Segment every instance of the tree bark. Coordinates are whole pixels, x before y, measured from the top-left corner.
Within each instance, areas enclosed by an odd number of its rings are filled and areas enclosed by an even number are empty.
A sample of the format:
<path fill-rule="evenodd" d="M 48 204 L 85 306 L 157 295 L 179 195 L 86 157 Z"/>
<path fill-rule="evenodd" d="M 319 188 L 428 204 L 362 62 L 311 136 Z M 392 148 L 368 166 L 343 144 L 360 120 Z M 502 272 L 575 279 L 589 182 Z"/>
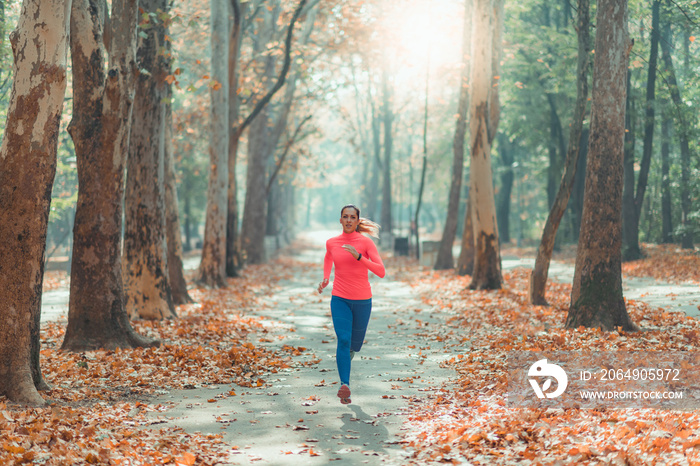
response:
<path fill-rule="evenodd" d="M 175 169 L 175 156 L 173 146 L 173 130 L 172 107 L 169 98 L 166 107 L 164 139 L 165 189 L 166 229 L 167 259 L 169 280 L 174 305 L 179 305 L 194 302 L 187 291 L 187 284 L 184 273 L 182 238 L 177 191 L 177 185 Z M 173 95 L 169 89 L 169 95 Z"/>
<path fill-rule="evenodd" d="M 15 402 L 37 406 L 45 404 L 37 389 L 46 386 L 42 379 L 38 364 L 40 319 L 45 247 L 53 181 L 56 169 L 56 156 L 60 120 L 67 81 L 67 41 L 71 4 L 71 0 L 24 0 L 17 26 L 10 36 L 14 58 L 14 77 L 8 110 L 5 133 L 0 148 L 0 245 L 0 319 L 3 323 L 0 327 L 0 394 Z"/>
<path fill-rule="evenodd" d="M 572 120 L 564 172 L 560 185 L 544 227 L 534 266 L 530 276 L 529 289 L 529 298 L 531 303 L 537 305 L 547 305 L 545 293 L 549 267 L 559 225 L 567 207 L 576 176 L 579 158 L 582 129 L 586 111 L 586 105 L 588 97 L 588 73 L 590 65 L 590 34 L 589 0 L 578 0 L 578 19 L 577 23 L 578 39 L 577 90 L 577 96 Z"/>
<path fill-rule="evenodd" d="M 621 207 L 626 86 L 626 74 L 631 43 L 627 30 L 627 0 L 601 0 L 597 6 L 595 50 L 589 148 L 582 227 L 578 246 L 570 306 L 565 328 L 592 327 L 609 331 L 619 327 L 627 331 L 636 330 L 627 313 L 622 293 L 621 264 Z"/>
<path fill-rule="evenodd" d="M 286 200 L 281 195 L 281 183 L 277 178 L 277 174 L 284 164 L 284 160 L 301 127 L 297 128 L 289 142 L 284 144 L 279 159 L 275 161 L 275 149 L 280 146 L 279 142 L 289 125 L 289 120 L 300 75 L 300 68 L 299 63 L 295 61 L 290 67 L 286 81 L 284 96 L 276 111 L 272 116 L 272 129 L 268 143 L 270 151 L 268 158 L 268 175 L 266 185 L 266 190 L 268 197 L 267 222 L 267 235 L 277 235 L 285 232 L 285 225 L 290 225 L 282 219 L 283 204 Z M 302 49 L 307 45 L 314 27 L 316 18 L 316 10 L 310 10 L 306 17 L 300 38 L 298 40 L 298 46 Z"/>
<path fill-rule="evenodd" d="M 235 126 L 239 119 L 240 113 L 240 99 L 238 95 L 239 71 L 238 63 L 241 51 L 242 35 L 245 14 L 247 10 L 248 2 L 241 4 L 239 0 L 231 0 L 233 18 L 230 31 L 228 60 L 229 64 L 228 76 L 229 82 L 229 133 L 228 166 L 227 218 L 226 225 L 226 276 L 231 277 L 237 277 L 242 262 L 240 252 L 238 228 L 238 220 L 239 212 L 237 196 L 238 186 L 236 176 L 237 156 L 240 136 L 238 130 Z"/>
<path fill-rule="evenodd" d="M 384 149 L 383 172 L 381 213 L 381 222 L 383 230 L 392 235 L 392 204 L 391 171 L 391 163 L 393 143 L 393 122 L 394 118 L 393 105 L 392 85 L 389 81 L 388 71 L 384 68 L 382 72 L 382 120 L 384 139 Z M 416 249 L 419 250 L 419 245 Z"/>
<path fill-rule="evenodd" d="M 213 288 L 225 287 L 227 283 L 226 278 L 226 233 L 227 227 L 229 166 L 230 156 L 229 131 L 229 62 L 229 15 L 228 0 L 211 0 L 211 43 L 212 57 L 218 57 L 211 60 L 213 86 L 210 87 L 211 108 L 210 112 L 209 151 L 210 159 L 205 230 L 201 260 L 196 280 L 201 284 Z"/>
<path fill-rule="evenodd" d="M 632 71 L 628 69 L 627 76 L 627 89 L 625 119 L 625 126 L 626 130 L 624 138 L 623 175 L 622 212 L 623 258 L 624 256 L 624 238 L 628 235 L 627 231 L 634 231 L 639 228 L 636 217 L 635 194 L 634 196 L 635 184 L 635 157 L 636 135 L 636 122 L 635 101 L 631 84 Z"/>
<path fill-rule="evenodd" d="M 548 145 L 549 163 L 547 169 L 547 191 L 548 207 L 551 209 L 554 204 L 562 174 L 561 158 L 560 157 L 561 152 L 557 151 L 560 126 L 558 123 L 558 114 L 557 114 L 553 95 L 548 92 L 544 92 L 550 108 L 549 115 L 550 113 L 550 135 Z"/>
<path fill-rule="evenodd" d="M 454 267 L 454 259 L 452 249 L 454 244 L 457 228 L 460 197 L 462 186 L 467 118 L 467 113 L 469 106 L 469 86 L 470 62 L 469 55 L 471 51 L 471 28 L 473 0 L 465 0 L 465 7 L 463 27 L 462 52 L 462 69 L 455 132 L 453 142 L 453 154 L 452 175 L 448 200 L 448 204 L 444 228 L 434 269 L 439 270 L 450 269 Z"/>
<path fill-rule="evenodd" d="M 670 166 L 670 153 L 671 127 L 672 123 L 667 111 L 663 111 L 661 126 L 661 136 L 662 140 L 661 151 L 661 174 L 662 178 L 661 185 L 661 205 L 662 227 L 662 243 L 669 244 L 673 242 L 672 204 L 671 199 Z M 663 109 L 668 108 L 668 101 L 664 101 Z"/>
<path fill-rule="evenodd" d="M 373 167 L 371 172 L 368 201 L 367 218 L 375 219 L 377 216 L 379 193 L 379 177 L 382 172 L 381 151 L 381 121 L 375 103 L 371 101 L 371 122 L 372 144 L 372 159 L 371 166 Z"/>
<path fill-rule="evenodd" d="M 266 181 L 267 159 L 265 155 L 270 153 L 271 149 L 268 144 L 270 129 L 267 124 L 268 120 L 268 108 L 262 110 L 250 127 L 248 141 L 248 163 L 246 183 L 246 191 L 242 227 L 242 248 L 245 254 L 245 261 L 250 264 L 260 264 L 265 262 L 264 236 L 267 228 L 266 222 L 267 218 L 267 202 Z"/>
<path fill-rule="evenodd" d="M 74 143 L 78 167 L 79 188 L 74 227 L 68 321 L 62 349 L 72 351 L 83 351 L 157 345 L 158 342 L 139 335 L 132 328 L 125 309 L 122 273 L 121 236 L 124 168 L 128 146 L 135 66 L 135 55 L 137 12 L 137 0 L 116 0 L 112 2 L 113 14 L 109 60 L 109 70 L 105 74 L 105 51 L 102 44 L 106 33 L 102 30 L 106 15 L 105 2 L 98 0 L 75 0 L 72 7 L 70 39 L 73 75 L 73 118 L 68 128 Z"/>
<path fill-rule="evenodd" d="M 500 178 L 500 189 L 497 195 L 497 221 L 501 243 L 509 243 L 511 239 L 510 234 L 510 225 L 509 221 L 511 212 L 511 200 L 514 181 L 514 167 L 513 169 L 514 158 L 511 149 L 511 144 L 505 134 L 499 132 L 498 139 L 498 146 L 502 171 Z"/>
<path fill-rule="evenodd" d="M 500 289 L 502 283 L 500 253 L 492 177 L 491 154 L 491 135 L 495 135 L 496 129 L 493 124 L 490 94 L 493 84 L 492 59 L 493 54 L 492 47 L 494 40 L 494 29 L 497 23 L 495 12 L 501 0 L 475 0 L 472 43 L 473 44 L 472 93 L 470 105 L 471 181 L 470 195 L 475 242 L 474 272 L 469 287 L 473 289 Z"/>
<path fill-rule="evenodd" d="M 256 105 L 244 122 L 237 129 L 238 137 L 246 127 L 251 123 L 249 141 L 247 183 L 241 234 L 241 249 L 244 253 L 246 262 L 253 264 L 263 263 L 265 259 L 264 242 L 267 214 L 266 169 L 273 145 L 270 144 L 266 135 L 272 134 L 267 126 L 268 115 L 265 110 L 270 100 L 274 95 L 284 84 L 291 65 L 291 44 L 293 36 L 294 27 L 307 1 L 301 0 L 293 14 L 287 29 L 284 62 L 276 83 Z M 263 75 L 267 80 L 271 78 L 274 66 L 273 57 L 268 54 L 265 58 Z M 267 15 L 265 30 L 273 33 L 278 13 L 274 8 L 271 13 Z M 266 45 L 263 37 L 258 34 L 257 43 L 258 54 L 262 52 L 262 47 Z"/>
<path fill-rule="evenodd" d="M 654 0 L 652 4 L 652 19 L 650 52 L 647 78 L 644 129 L 643 151 L 634 200 L 634 211 L 623 210 L 623 246 L 622 255 L 623 261 L 636 260 L 642 257 L 639 241 L 639 226 L 652 156 L 655 119 L 656 100 L 655 96 L 658 53 L 660 30 L 660 0 Z M 631 221 L 625 221 L 625 216 L 631 216 Z M 634 181 L 633 173 L 629 180 Z"/>
<path fill-rule="evenodd" d="M 589 135 L 589 129 L 584 126 L 581 136 L 581 141 L 579 147 L 579 155 L 575 178 L 573 183 L 571 204 L 573 213 L 572 218 L 572 224 L 573 240 L 578 243 L 581 222 L 582 218 L 584 192 L 585 186 L 585 174 L 587 170 L 587 155 Z"/>
<path fill-rule="evenodd" d="M 689 140 L 689 126 L 684 110 L 685 105 L 681 98 L 670 49 L 672 41 L 671 27 L 669 19 L 665 19 L 663 29 L 664 36 L 661 41 L 662 55 L 666 71 L 669 91 L 674 104 L 677 121 L 679 128 L 678 134 L 680 142 L 681 162 L 681 180 L 680 184 L 681 198 L 681 246 L 686 249 L 692 249 L 694 241 L 693 237 L 692 224 L 690 217 L 692 204 L 690 183 L 691 159 Z"/>
<path fill-rule="evenodd" d="M 164 152 L 162 131 L 164 130 L 165 105 L 163 101 L 166 95 L 167 58 L 158 52 L 165 42 L 165 25 L 157 15 L 149 18 L 153 23 L 152 27 L 142 31 L 147 35 L 139 38 L 137 53 L 137 65 L 140 72 L 136 79 L 136 87 L 133 108 L 133 118 L 127 166 L 126 198 L 125 202 L 126 222 L 124 237 L 124 281 L 127 311 L 131 318 L 160 319 L 176 317 L 168 276 L 164 192 Z M 142 0 L 139 7 L 147 13 L 154 13 L 158 10 L 167 12 L 167 0 Z"/>
<path fill-rule="evenodd" d="M 463 226 L 463 230 L 460 253 L 457 263 L 457 274 L 461 276 L 473 274 L 474 266 L 475 248 L 474 233 L 472 221 L 472 206 L 470 198 L 467 196 L 465 213 Z"/>

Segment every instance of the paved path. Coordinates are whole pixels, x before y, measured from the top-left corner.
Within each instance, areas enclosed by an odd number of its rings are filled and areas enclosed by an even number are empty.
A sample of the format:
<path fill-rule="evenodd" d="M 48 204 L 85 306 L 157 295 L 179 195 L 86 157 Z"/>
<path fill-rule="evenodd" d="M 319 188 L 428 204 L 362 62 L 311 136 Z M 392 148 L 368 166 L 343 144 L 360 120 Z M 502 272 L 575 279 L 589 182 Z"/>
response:
<path fill-rule="evenodd" d="M 675 284 L 659 282 L 651 278 L 623 277 L 623 295 L 626 299 L 642 301 L 652 306 L 661 307 L 669 311 L 681 311 L 694 318 L 700 318 L 700 286 L 692 284 Z M 574 269 L 573 265 L 552 261 L 549 272 L 549 279 L 565 283 L 573 283 Z M 533 268 L 535 260 L 529 258 L 523 259 L 513 258 L 503 258 L 502 263 L 503 271 L 519 267 Z"/>
<path fill-rule="evenodd" d="M 351 377 L 352 405 L 341 405 L 336 395 L 338 388 L 335 358 L 335 338 L 329 312 L 330 288 L 321 297 L 313 291 L 321 276 L 322 249 L 308 251 L 301 259 L 310 263 L 304 273 L 280 284 L 281 288 L 259 314 L 270 321 L 270 345 L 281 346 L 285 344 L 309 349 L 300 360 L 320 359 L 320 363 L 292 369 L 267 377 L 272 386 L 247 389 L 228 385 L 172 392 L 152 400 L 152 404 L 162 403 L 172 407 L 162 414 L 168 421 L 165 425 L 179 426 L 190 432 L 221 433 L 228 444 L 237 446 L 229 460 L 238 464 L 305 465 L 339 461 L 345 464 L 405 464 L 405 451 L 398 442 L 402 424 L 407 418 L 410 404 L 418 397 L 424 398 L 438 390 L 441 383 L 453 375 L 453 370 L 439 368 L 439 362 L 448 356 L 441 345 L 417 335 L 424 326 L 434 322 L 426 308 L 413 296 L 411 286 L 391 280 L 391 276 L 371 281 L 374 295 L 372 316 L 363 350 L 354 358 Z M 238 394 L 208 402 L 232 389 Z"/>
<path fill-rule="evenodd" d="M 439 324 L 406 284 L 392 280 L 390 269 L 385 279 L 373 279 L 374 302 L 372 317 L 364 348 L 353 361 L 352 405 L 341 405 L 336 396 L 338 387 L 335 360 L 335 339 L 329 313 L 330 288 L 320 297 L 312 291 L 320 279 L 323 241 L 331 233 L 323 232 L 312 237 L 319 248 L 305 251 L 297 258 L 309 264 L 300 275 L 279 284 L 279 290 L 258 313 L 270 324 L 269 345 L 281 346 L 285 344 L 308 349 L 299 360 L 309 362 L 318 358 L 320 362 L 287 370 L 266 378 L 267 385 L 259 388 L 242 389 L 236 386 L 211 386 L 165 393 L 150 402 L 170 407 L 161 416 L 165 425 L 182 427 L 189 432 L 222 434 L 226 442 L 235 447 L 226 461 L 235 464 L 264 464 L 268 465 L 323 464 L 333 461 L 349 464 L 405 464 L 407 452 L 398 441 L 411 404 L 435 393 L 442 382 L 453 375 L 452 369 L 439 368 L 439 362 L 448 356 L 441 345 L 420 336 L 422 326 Z M 660 284 L 650 279 L 626 278 L 624 282 L 624 296 L 629 299 L 636 299 L 670 310 L 681 310 L 695 317 L 700 316 L 700 286 Z M 68 296 L 66 289 L 43 293 L 42 320 L 66 319 Z M 571 283 L 573 275 L 573 266 L 554 262 L 550 268 L 550 279 Z M 531 259 L 503 258 L 503 270 L 534 265 Z M 224 396 L 233 389 L 237 396 Z"/>
<path fill-rule="evenodd" d="M 642 301 L 653 306 L 662 307 L 670 311 L 681 311 L 692 317 L 700 318 L 700 286 L 692 284 L 676 284 L 660 282 L 651 278 L 623 277 L 623 294 L 625 298 Z M 67 318 L 69 293 L 67 289 L 59 289 L 42 293 L 42 305 L 41 322 L 65 319 Z M 550 263 L 549 279 L 564 283 L 572 283 L 574 272 L 573 265 L 554 261 Z M 507 270 L 519 267 L 534 268 L 534 259 L 530 258 L 503 257 L 502 262 L 502 269 Z M 198 261 L 195 257 L 185 261 L 185 268 L 193 269 L 197 267 Z M 317 240 L 326 232 L 317 233 L 312 237 Z"/>

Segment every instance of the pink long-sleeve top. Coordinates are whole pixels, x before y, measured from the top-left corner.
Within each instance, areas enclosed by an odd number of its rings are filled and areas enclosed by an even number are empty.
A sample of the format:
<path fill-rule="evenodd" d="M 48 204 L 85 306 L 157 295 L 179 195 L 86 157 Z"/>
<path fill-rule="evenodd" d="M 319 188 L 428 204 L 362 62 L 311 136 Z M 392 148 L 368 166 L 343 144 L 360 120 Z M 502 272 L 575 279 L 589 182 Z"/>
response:
<path fill-rule="evenodd" d="M 385 268 L 374 242 L 369 238 L 356 231 L 349 234 L 344 232 L 326 241 L 326 253 L 324 261 L 324 279 L 329 279 L 332 268 L 335 264 L 335 272 L 332 295 L 347 299 L 359 300 L 370 299 L 372 294 L 368 278 L 368 271 L 372 272 L 381 278 L 385 277 Z M 355 259 L 351 253 L 341 247 L 346 244 L 351 245 L 362 255 L 360 260 Z"/>

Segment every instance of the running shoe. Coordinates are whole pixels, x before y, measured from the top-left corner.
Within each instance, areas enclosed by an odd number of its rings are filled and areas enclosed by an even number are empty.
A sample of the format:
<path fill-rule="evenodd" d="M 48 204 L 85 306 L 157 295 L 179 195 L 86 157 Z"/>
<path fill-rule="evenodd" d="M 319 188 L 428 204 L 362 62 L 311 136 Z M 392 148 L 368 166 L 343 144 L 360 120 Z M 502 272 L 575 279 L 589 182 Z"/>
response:
<path fill-rule="evenodd" d="M 337 394 L 338 398 L 339 397 L 342 404 L 350 404 L 351 402 L 351 392 L 349 386 L 345 384 L 343 384 L 340 388 Z"/>

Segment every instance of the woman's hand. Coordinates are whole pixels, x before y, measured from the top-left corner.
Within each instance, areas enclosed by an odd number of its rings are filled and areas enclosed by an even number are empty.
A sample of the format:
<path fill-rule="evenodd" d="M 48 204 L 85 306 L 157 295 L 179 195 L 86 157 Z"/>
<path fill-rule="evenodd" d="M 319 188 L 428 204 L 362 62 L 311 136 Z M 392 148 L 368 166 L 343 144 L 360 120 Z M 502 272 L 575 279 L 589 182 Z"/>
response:
<path fill-rule="evenodd" d="M 319 294 L 322 294 L 323 289 L 328 286 L 329 282 L 329 280 L 327 279 L 323 279 L 319 284 L 318 289 L 317 289 Z"/>
<path fill-rule="evenodd" d="M 346 244 L 345 244 L 341 247 L 345 250 L 352 254 L 355 259 L 357 260 L 359 257 L 359 253 L 355 248 L 354 246 Z"/>

